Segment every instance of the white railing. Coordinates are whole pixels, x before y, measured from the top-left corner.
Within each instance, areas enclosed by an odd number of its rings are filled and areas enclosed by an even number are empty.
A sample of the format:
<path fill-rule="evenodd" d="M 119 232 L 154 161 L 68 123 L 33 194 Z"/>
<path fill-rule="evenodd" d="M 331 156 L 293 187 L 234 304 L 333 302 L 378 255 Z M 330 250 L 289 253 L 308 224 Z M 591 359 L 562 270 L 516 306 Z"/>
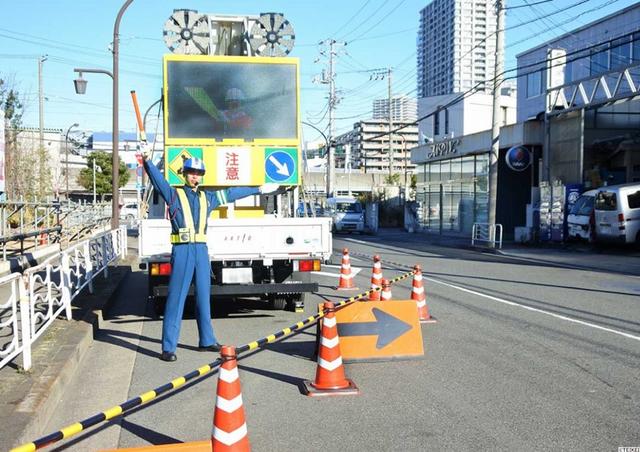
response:
<path fill-rule="evenodd" d="M 502 236 L 503 229 L 501 224 L 478 223 L 474 223 L 472 230 L 472 237 L 471 242 L 472 246 L 484 246 L 494 248 L 501 249 L 502 245 Z"/>
<path fill-rule="evenodd" d="M 23 363 L 30 365 L 31 359 L 29 341 L 29 323 L 28 313 L 29 309 L 28 305 L 28 297 L 25 284 L 21 274 L 15 273 L 0 278 L 0 293 L 4 301 L 0 303 L 0 340 L 2 343 L 0 346 L 0 369 L 8 363 L 12 361 L 18 354 L 23 353 Z"/>
<path fill-rule="evenodd" d="M 126 256 L 126 226 L 103 233 L 79 243 L 46 260 L 42 263 L 25 271 L 23 275 L 16 273 L 0 279 L 0 300 L 7 300 L 0 303 L 0 369 L 22 352 L 23 356 L 23 369 L 28 370 L 31 366 L 31 346 L 63 312 L 68 321 L 72 318 L 71 302 L 85 286 L 93 293 L 92 279 L 101 272 L 108 278 L 108 265 L 119 258 Z"/>

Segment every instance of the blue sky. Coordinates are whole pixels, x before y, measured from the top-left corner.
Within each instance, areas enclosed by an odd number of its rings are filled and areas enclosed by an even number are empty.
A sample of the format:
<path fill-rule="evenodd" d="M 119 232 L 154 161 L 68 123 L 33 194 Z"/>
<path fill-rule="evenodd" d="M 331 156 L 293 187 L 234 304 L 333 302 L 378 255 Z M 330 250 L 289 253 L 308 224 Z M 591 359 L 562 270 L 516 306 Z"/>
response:
<path fill-rule="evenodd" d="M 396 94 L 416 92 L 416 39 L 420 11 L 429 0 L 243 0 L 189 1 L 135 0 L 126 12 L 121 23 L 120 130 L 135 131 L 135 120 L 129 92 L 136 90 L 143 111 L 161 96 L 161 56 L 168 51 L 162 40 L 163 25 L 174 9 L 186 8 L 208 13 L 233 14 L 256 14 L 267 11 L 282 12 L 295 28 L 296 44 L 291 55 L 301 59 L 301 112 L 303 120 L 315 123 L 323 130 L 326 126 L 325 113 L 327 86 L 312 83 L 312 79 L 325 67 L 323 63 L 313 63 L 319 56 L 319 41 L 329 38 L 346 41 L 336 64 L 337 88 L 343 93 L 337 112 L 337 133 L 347 131 L 358 118 L 369 116 L 373 98 L 387 97 L 387 80 L 370 80 L 368 69 L 394 67 L 393 90 Z M 77 122 L 82 130 L 111 130 L 111 81 L 106 75 L 86 74 L 89 83 L 86 96 L 76 96 L 73 86 L 73 67 L 83 67 L 111 69 L 111 53 L 107 50 L 112 38 L 114 20 L 123 0 L 0 0 L 0 77 L 10 78 L 26 98 L 25 126 L 38 126 L 38 98 L 37 59 L 39 55 L 49 55 L 44 64 L 45 126 L 64 129 Z M 550 2 L 508 11 L 507 26 L 527 24 L 506 32 L 506 68 L 515 67 L 515 55 L 547 40 L 637 2 L 630 0 L 586 0 L 574 7 L 581 0 L 555 0 Z M 540 1 L 536 0 L 506 0 L 509 7 Z M 304 140 L 311 140 L 319 136 L 314 130 L 304 128 Z M 156 123 L 149 121 L 149 128 L 153 131 Z"/>

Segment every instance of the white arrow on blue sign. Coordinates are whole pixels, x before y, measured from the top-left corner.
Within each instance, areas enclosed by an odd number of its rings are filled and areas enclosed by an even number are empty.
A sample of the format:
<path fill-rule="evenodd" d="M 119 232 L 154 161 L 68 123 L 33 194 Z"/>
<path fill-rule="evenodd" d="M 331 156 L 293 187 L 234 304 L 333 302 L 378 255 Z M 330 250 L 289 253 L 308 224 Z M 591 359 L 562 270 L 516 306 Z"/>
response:
<path fill-rule="evenodd" d="M 286 152 L 277 151 L 270 154 L 265 163 L 265 170 L 268 178 L 275 182 L 285 181 L 290 178 L 295 171 L 295 162 L 291 155 Z"/>

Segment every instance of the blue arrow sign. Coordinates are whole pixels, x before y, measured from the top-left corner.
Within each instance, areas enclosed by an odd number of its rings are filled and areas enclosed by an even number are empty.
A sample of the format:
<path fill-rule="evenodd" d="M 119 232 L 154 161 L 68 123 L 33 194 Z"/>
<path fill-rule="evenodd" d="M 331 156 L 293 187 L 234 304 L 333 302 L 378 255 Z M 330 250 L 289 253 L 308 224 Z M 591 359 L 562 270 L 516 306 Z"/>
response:
<path fill-rule="evenodd" d="M 268 179 L 274 182 L 283 182 L 288 180 L 296 171 L 296 164 L 294 159 L 291 154 L 283 151 L 275 151 L 267 155 L 265 161 L 265 171 Z"/>
<path fill-rule="evenodd" d="M 372 311 L 377 321 L 372 322 L 338 323 L 338 335 L 343 337 L 352 336 L 366 336 L 377 335 L 378 337 L 376 344 L 376 349 L 381 349 L 412 329 L 412 326 L 397 318 L 377 308 L 373 308 Z"/>

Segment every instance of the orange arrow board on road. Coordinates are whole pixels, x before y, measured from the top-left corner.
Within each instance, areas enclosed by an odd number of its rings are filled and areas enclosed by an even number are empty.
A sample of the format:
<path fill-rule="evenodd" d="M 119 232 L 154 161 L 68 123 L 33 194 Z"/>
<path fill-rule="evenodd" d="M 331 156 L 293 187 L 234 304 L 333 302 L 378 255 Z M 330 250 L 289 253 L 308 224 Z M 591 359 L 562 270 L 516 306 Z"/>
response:
<path fill-rule="evenodd" d="M 337 310 L 336 315 L 342 357 L 344 361 L 371 361 L 388 360 L 424 356 L 424 351 L 420 324 L 418 318 L 416 302 L 412 300 L 392 300 L 375 302 L 370 301 L 353 303 Z"/>

